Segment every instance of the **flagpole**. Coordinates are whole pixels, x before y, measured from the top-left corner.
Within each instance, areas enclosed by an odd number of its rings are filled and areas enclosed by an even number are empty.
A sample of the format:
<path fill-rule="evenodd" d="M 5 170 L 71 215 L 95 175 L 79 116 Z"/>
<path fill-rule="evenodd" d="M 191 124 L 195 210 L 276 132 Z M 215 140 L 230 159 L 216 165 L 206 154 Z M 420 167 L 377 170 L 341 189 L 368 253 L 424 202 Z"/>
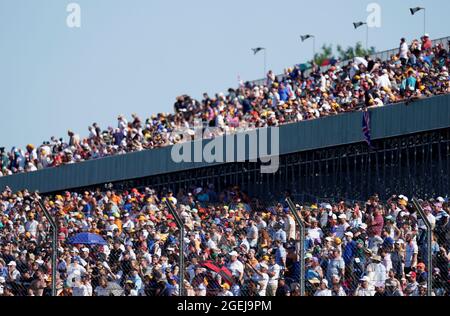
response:
<path fill-rule="evenodd" d="M 315 44 L 315 35 L 313 38 L 313 61 L 315 58 L 316 51 Z"/>
<path fill-rule="evenodd" d="M 366 51 L 368 51 L 369 47 L 369 27 L 367 23 L 366 25 Z"/>
<path fill-rule="evenodd" d="M 424 33 L 422 34 L 426 34 L 426 8 L 424 8 Z"/>
<path fill-rule="evenodd" d="M 267 58 L 266 54 L 267 50 L 265 47 L 264 52 L 264 73 L 263 78 L 266 79 L 267 62 Z"/>

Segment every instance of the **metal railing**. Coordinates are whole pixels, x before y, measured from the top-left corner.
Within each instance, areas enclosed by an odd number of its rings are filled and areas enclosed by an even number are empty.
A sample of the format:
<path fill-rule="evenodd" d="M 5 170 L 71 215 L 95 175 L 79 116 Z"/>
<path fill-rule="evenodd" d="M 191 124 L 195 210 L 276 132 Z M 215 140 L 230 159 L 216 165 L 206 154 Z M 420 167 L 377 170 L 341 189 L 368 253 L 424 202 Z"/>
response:
<path fill-rule="evenodd" d="M 400 48 L 391 49 L 375 53 L 369 56 L 374 60 L 379 59 L 382 61 L 388 61 L 392 56 L 397 54 Z M 450 36 L 439 38 L 432 41 L 434 47 L 438 44 L 442 44 L 444 48 L 448 50 L 449 46 Z M 265 85 L 267 78 L 257 79 L 259 80 L 247 81 L 252 85 Z M 335 65 L 341 67 L 347 64 L 350 60 L 345 60 L 343 61 L 338 61 Z M 286 75 L 284 74 L 280 74 L 276 76 L 277 81 L 282 81 Z M 326 71 L 331 66 L 324 66 L 320 67 L 320 72 Z M 309 69 L 304 72 L 305 77 L 311 73 L 311 69 Z"/>

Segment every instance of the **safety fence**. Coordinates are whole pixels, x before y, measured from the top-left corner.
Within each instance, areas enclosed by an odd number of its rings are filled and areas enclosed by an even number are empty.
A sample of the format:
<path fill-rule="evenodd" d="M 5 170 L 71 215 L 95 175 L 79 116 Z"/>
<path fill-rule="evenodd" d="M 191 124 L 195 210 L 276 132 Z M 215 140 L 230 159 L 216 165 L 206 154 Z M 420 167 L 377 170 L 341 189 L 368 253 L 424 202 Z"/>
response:
<path fill-rule="evenodd" d="M 70 196 L 40 197 L 33 195 L 23 195 L 13 208 L 6 210 L 2 207 L 0 233 L 0 295 L 7 296 L 246 296 L 446 296 L 450 295 L 449 276 L 449 204 L 447 199 L 440 198 L 424 200 L 393 195 L 388 201 L 380 201 L 376 195 L 365 201 L 317 198 L 312 196 L 292 196 L 288 193 L 276 200 L 251 199 L 247 198 L 212 202 L 197 200 L 178 201 L 172 197 L 157 199 L 152 190 L 148 188 L 146 201 L 136 203 L 137 195 L 130 195 L 123 203 L 109 202 L 105 196 L 113 200 L 118 196 L 101 195 L 93 208 L 86 211 L 86 202 L 96 194 L 87 192 L 75 205 Z"/>

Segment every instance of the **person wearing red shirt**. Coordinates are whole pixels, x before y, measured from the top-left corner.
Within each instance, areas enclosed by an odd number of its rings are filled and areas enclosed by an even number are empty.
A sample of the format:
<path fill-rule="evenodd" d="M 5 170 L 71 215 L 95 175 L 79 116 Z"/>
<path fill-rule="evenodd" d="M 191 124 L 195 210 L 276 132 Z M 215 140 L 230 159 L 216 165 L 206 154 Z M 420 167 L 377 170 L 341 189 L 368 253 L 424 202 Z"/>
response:
<path fill-rule="evenodd" d="M 430 39 L 428 34 L 425 34 L 422 38 L 422 50 L 430 50 L 432 47 L 432 43 L 431 39 Z"/>
<path fill-rule="evenodd" d="M 381 207 L 376 207 L 378 208 L 375 208 L 372 215 L 369 215 L 368 234 L 370 238 L 372 238 L 376 236 L 381 236 L 382 231 L 384 224 L 384 220 L 383 216 L 381 212 Z"/>

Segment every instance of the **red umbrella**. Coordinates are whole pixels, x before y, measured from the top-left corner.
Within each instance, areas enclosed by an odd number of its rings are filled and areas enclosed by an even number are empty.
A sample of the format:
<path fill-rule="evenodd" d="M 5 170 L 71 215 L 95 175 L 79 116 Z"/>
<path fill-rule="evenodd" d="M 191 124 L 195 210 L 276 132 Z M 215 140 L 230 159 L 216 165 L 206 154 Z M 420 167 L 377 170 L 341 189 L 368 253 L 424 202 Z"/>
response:
<path fill-rule="evenodd" d="M 212 261 L 208 260 L 201 263 L 200 264 L 201 266 L 210 270 L 220 275 L 225 282 L 227 283 L 231 286 L 234 282 L 233 277 L 231 272 L 228 268 L 224 266 L 220 267 Z"/>
<path fill-rule="evenodd" d="M 230 286 L 234 284 L 234 280 L 232 274 L 232 273 L 227 267 L 223 266 L 221 269 L 219 274 L 221 275 L 222 279 L 230 285 Z"/>
<path fill-rule="evenodd" d="M 205 262 L 200 263 L 201 266 L 210 270 L 217 273 L 220 273 L 221 269 L 220 267 L 215 264 L 214 263 L 213 261 L 209 260 L 207 261 L 203 261 Z"/>

